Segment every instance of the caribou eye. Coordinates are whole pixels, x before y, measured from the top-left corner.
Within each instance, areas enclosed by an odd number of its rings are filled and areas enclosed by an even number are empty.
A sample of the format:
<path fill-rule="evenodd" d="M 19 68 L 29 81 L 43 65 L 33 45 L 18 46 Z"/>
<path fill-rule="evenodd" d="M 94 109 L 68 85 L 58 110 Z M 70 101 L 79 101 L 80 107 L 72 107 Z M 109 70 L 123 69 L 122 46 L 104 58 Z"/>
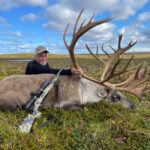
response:
<path fill-rule="evenodd" d="M 103 98 L 107 96 L 107 92 L 104 90 L 100 90 L 102 91 L 98 90 L 97 89 L 96 94 L 98 97 L 102 97 Z"/>
<path fill-rule="evenodd" d="M 112 95 L 111 98 L 113 102 L 116 102 L 121 100 L 121 97 L 118 95 Z"/>

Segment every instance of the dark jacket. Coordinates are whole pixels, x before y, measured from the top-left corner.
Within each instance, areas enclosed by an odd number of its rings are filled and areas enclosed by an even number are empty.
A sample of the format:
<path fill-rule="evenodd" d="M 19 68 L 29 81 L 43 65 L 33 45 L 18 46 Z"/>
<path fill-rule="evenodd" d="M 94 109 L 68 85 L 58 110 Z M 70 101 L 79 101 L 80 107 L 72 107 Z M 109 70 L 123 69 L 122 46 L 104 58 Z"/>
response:
<path fill-rule="evenodd" d="M 25 72 L 25 74 L 41 74 L 48 73 L 57 74 L 60 69 L 55 69 L 50 67 L 48 63 L 46 65 L 42 65 L 37 62 L 34 60 L 30 62 L 27 64 L 27 66 Z M 72 75 L 71 70 L 72 69 L 65 69 L 59 74 L 62 75 Z"/>

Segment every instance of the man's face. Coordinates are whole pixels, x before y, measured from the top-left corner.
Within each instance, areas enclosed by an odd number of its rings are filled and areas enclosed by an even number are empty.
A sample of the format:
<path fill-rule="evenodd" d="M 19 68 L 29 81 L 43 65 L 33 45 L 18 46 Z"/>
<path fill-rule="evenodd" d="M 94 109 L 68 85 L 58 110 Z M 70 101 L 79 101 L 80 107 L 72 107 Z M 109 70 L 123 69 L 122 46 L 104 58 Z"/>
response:
<path fill-rule="evenodd" d="M 47 52 L 43 52 L 43 53 L 38 54 L 35 56 L 35 60 L 42 65 L 46 65 L 46 64 L 48 60 L 48 53 Z"/>

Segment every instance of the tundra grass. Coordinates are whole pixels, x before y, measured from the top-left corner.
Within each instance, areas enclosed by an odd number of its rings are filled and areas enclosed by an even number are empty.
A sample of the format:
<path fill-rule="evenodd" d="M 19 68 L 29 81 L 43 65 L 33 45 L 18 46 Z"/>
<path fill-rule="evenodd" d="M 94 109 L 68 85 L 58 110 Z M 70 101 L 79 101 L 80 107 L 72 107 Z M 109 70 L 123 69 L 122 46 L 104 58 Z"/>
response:
<path fill-rule="evenodd" d="M 128 97 L 137 105 L 138 109 L 132 111 L 121 106 L 116 104 L 101 102 L 93 104 L 89 104 L 81 107 L 77 110 L 72 111 L 61 109 L 56 109 L 54 108 L 42 110 L 42 117 L 34 122 L 33 127 L 31 133 L 27 134 L 21 133 L 18 130 L 18 126 L 22 120 L 26 117 L 29 112 L 21 110 L 17 110 L 13 112 L 6 111 L 4 112 L 0 111 L 0 149 L 5 150 L 149 150 L 150 148 L 150 95 L 146 96 L 144 101 L 140 102 L 133 96 L 128 93 L 124 93 Z M 26 63 L 24 62 L 0 62 L 0 78 L 2 79 L 7 76 L 14 74 L 24 74 Z M 79 58 L 78 60 L 80 64 L 84 69 L 87 74 L 92 77 L 99 79 L 99 74 L 101 71 L 102 66 L 98 64 L 92 59 L 85 58 L 81 59 Z M 52 58 L 49 60 L 49 64 L 55 67 L 61 67 L 64 62 L 65 62 L 66 58 Z M 150 66 L 150 59 L 144 58 L 135 60 L 131 65 L 136 66 L 140 63 L 147 62 Z M 42 126 L 48 118 L 50 121 L 46 126 Z M 122 80 L 118 78 L 111 82 L 116 82 L 116 80 Z M 122 65 L 124 65 L 124 61 Z"/>
<path fill-rule="evenodd" d="M 33 54 L 31 53 L 22 53 L 18 54 L 0 54 L 0 60 L 7 59 L 29 59 L 33 58 Z M 144 53 L 140 52 L 142 53 L 134 53 L 134 55 L 135 58 L 145 58 L 143 59 L 147 58 L 150 58 L 150 52 L 142 52 Z M 49 54 L 49 56 L 47 57 L 52 58 L 67 58 L 69 57 L 68 54 Z M 89 54 L 77 54 L 76 57 L 78 58 L 82 58 L 82 59 L 84 58 L 89 58 L 87 59 L 92 58 L 94 58 Z M 131 56 L 133 53 L 127 53 L 123 54 L 124 59 L 125 58 L 127 58 L 131 57 Z M 104 58 L 106 58 L 106 55 L 104 54 L 100 54 L 99 57 Z"/>

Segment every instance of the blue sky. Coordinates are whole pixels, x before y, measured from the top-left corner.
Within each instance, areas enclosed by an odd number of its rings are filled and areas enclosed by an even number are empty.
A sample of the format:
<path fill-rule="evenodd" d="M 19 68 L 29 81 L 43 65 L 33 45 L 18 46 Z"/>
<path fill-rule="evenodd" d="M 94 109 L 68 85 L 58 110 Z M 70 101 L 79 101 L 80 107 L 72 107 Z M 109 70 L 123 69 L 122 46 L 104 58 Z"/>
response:
<path fill-rule="evenodd" d="M 90 18 L 94 13 L 95 15 L 94 20 L 106 19 L 104 18 L 109 17 L 115 16 L 115 18 L 111 21 L 102 25 L 98 26 L 93 29 L 89 31 L 82 37 L 79 40 L 76 47 L 76 53 L 87 53 L 87 50 L 85 48 L 85 43 L 88 43 L 91 48 L 95 50 L 97 45 L 100 46 L 104 43 L 104 46 L 107 51 L 111 51 L 108 45 L 112 45 L 115 49 L 117 46 L 117 37 L 122 32 L 123 36 L 122 46 L 124 46 L 131 40 L 139 42 L 128 52 L 144 52 L 142 51 L 150 52 L 150 0 L 108 0 L 110 1 L 102 0 L 0 0 L 0 54 L 7 53 L 31 53 L 37 45 L 42 45 L 46 46 L 51 53 L 60 53 L 64 54 L 68 53 L 64 45 L 62 37 L 65 28 L 68 22 L 71 24 L 68 33 L 68 41 L 69 43 L 72 34 L 73 26 L 75 19 L 82 8 L 84 8 L 84 11 L 81 20 Z"/>

